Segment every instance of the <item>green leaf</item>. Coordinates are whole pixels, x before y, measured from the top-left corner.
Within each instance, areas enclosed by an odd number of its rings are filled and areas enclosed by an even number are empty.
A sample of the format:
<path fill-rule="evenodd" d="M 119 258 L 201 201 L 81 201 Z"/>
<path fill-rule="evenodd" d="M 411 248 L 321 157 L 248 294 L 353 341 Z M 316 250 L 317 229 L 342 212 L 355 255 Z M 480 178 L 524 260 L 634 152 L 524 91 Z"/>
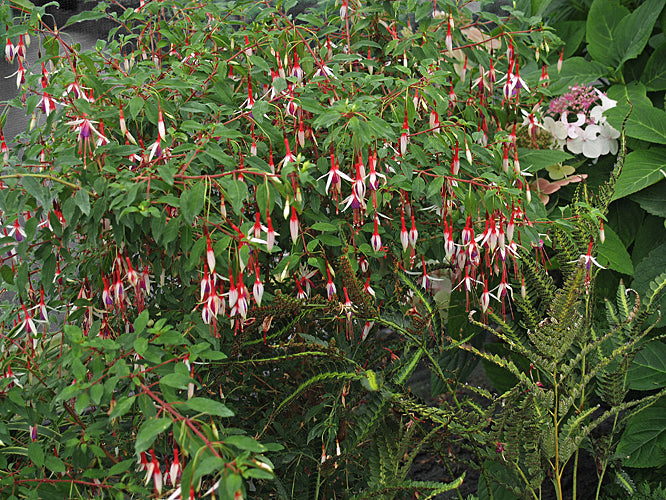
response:
<path fill-rule="evenodd" d="M 66 471 L 66 467 L 63 461 L 58 457 L 49 454 L 49 455 L 45 457 L 45 461 L 44 461 L 46 468 L 53 472 L 58 473 L 63 473 Z"/>
<path fill-rule="evenodd" d="M 659 14 L 663 8 L 666 0 L 646 0 L 632 13 L 622 19 L 614 32 L 614 36 L 616 40 L 615 44 L 612 50 L 616 56 L 621 57 L 616 69 L 619 70 L 622 64 L 628 60 L 635 58 L 643 51 L 650 37 L 654 25 L 658 18 Z"/>
<path fill-rule="evenodd" d="M 608 66 L 596 61 L 588 61 L 581 57 L 573 57 L 563 62 L 562 69 L 559 75 L 559 78 L 555 79 L 557 72 L 554 67 L 549 68 L 549 73 L 554 80 L 549 87 L 549 91 L 556 95 L 567 91 L 569 87 L 578 84 L 587 84 L 595 81 L 609 72 Z"/>
<path fill-rule="evenodd" d="M 649 149 L 641 149 L 633 151 L 626 156 L 625 162 L 620 176 L 615 186 L 615 191 L 613 196 L 613 200 L 619 199 L 641 190 L 666 178 L 666 148 L 653 147 Z M 666 119 L 666 112 L 663 117 Z"/>
<path fill-rule="evenodd" d="M 0 269 L 0 274 L 5 282 L 9 284 L 13 284 L 14 282 L 14 273 L 11 268 L 7 265 L 3 265 Z"/>
<path fill-rule="evenodd" d="M 30 195 L 34 197 L 41 206 L 48 208 L 50 204 L 50 197 L 48 191 L 48 189 L 44 187 L 40 181 L 33 177 L 26 176 L 22 178 L 22 184 L 25 189 Z"/>
<path fill-rule="evenodd" d="M 110 476 L 121 474 L 129 470 L 131 466 L 135 463 L 135 459 L 128 459 L 130 460 L 125 460 L 115 464 L 109 469 L 108 474 Z"/>
<path fill-rule="evenodd" d="M 327 232 L 337 232 L 339 228 L 339 226 L 326 222 L 317 222 L 313 224 L 312 223 L 311 228 L 315 230 Z"/>
<path fill-rule="evenodd" d="M 627 120 L 626 132 L 627 136 L 655 143 L 666 144 L 666 112 L 653 106 L 651 101 L 646 95 L 646 88 L 642 83 L 633 82 L 627 85 L 616 84 L 608 90 L 607 95 L 618 102 L 617 106 L 606 111 L 605 115 L 611 125 L 619 130 L 630 109 L 628 102 L 633 105 L 633 109 Z"/>
<path fill-rule="evenodd" d="M 187 389 L 189 384 L 194 382 L 193 381 L 190 376 L 180 373 L 170 373 L 160 378 L 160 383 L 168 386 L 180 389 Z"/>
<path fill-rule="evenodd" d="M 131 408 L 137 396 L 129 396 L 131 397 L 122 398 L 116 403 L 113 409 L 109 415 L 109 419 L 112 419 L 120 417 L 126 414 Z"/>
<path fill-rule="evenodd" d="M 653 405 L 630 418 L 616 450 L 616 456 L 622 459 L 623 466 L 640 468 L 653 467 L 660 467 L 666 464 L 666 400 L 662 398 Z"/>
<path fill-rule="evenodd" d="M 139 316 L 133 321 L 134 333 L 139 336 L 144 330 L 149 320 L 149 315 L 148 310 L 143 310 Z"/>
<path fill-rule="evenodd" d="M 659 217 L 666 218 L 666 179 L 665 179 L 635 194 L 631 195 L 630 199 L 638 203 L 642 209 L 651 214 Z"/>
<path fill-rule="evenodd" d="M 232 435 L 224 439 L 225 444 L 234 446 L 241 450 L 244 450 L 257 453 L 262 453 L 265 451 L 265 447 L 260 443 L 254 439 L 247 436 L 241 435 Z"/>
<path fill-rule="evenodd" d="M 154 418 L 146 421 L 139 430 L 136 437 L 135 448 L 136 453 L 138 454 L 149 449 L 159 434 L 167 430 L 171 425 L 173 421 L 169 418 Z"/>
<path fill-rule="evenodd" d="M 566 161 L 574 157 L 570 154 L 560 150 L 540 149 L 542 150 L 523 148 L 518 148 L 518 156 L 520 163 L 521 169 L 531 172 L 535 172 L 546 168 L 547 167 Z"/>
<path fill-rule="evenodd" d="M 666 344 L 662 342 L 653 341 L 647 343 L 643 348 L 635 357 L 628 373 L 628 382 L 631 389 L 638 390 L 652 390 L 666 387 Z"/>
<path fill-rule="evenodd" d="M 659 91 L 666 90 L 666 43 L 663 43 L 650 55 L 643 72 L 641 76 L 641 80 L 649 91 Z"/>
<path fill-rule="evenodd" d="M 263 122 L 265 118 L 263 117 L 269 112 L 269 103 L 262 99 L 257 100 L 252 108 L 252 116 L 257 123 L 259 124 Z"/>
<path fill-rule="evenodd" d="M 222 184 L 225 191 L 226 198 L 229 202 L 235 213 L 239 214 L 244 202 L 248 195 L 248 190 L 246 184 L 241 181 L 229 178 L 225 178 Z"/>
<path fill-rule="evenodd" d="M 35 465 L 40 468 L 44 466 L 44 462 L 45 458 L 44 452 L 39 442 L 32 442 L 27 446 L 28 456 L 31 459 Z"/>
<path fill-rule="evenodd" d="M 579 20 L 567 20 L 556 24 L 552 27 L 554 27 L 558 36 L 565 41 L 564 50 L 564 59 L 566 60 L 572 57 L 576 53 L 578 48 L 585 37 L 586 25 L 585 21 Z"/>
<path fill-rule="evenodd" d="M 588 52 L 594 60 L 598 61 L 608 66 L 614 67 L 620 62 L 621 55 L 613 50 L 616 42 L 616 38 L 615 31 L 623 18 L 629 15 L 629 10 L 619 4 L 619 0 L 594 0 L 590 8 L 587 19 L 586 28 L 586 35 Z"/>
<path fill-rule="evenodd" d="M 598 260 L 601 265 L 619 272 L 623 274 L 632 275 L 634 271 L 631 258 L 624 245 L 619 237 L 610 227 L 605 226 L 605 242 L 599 245 L 598 252 Z"/>
<path fill-rule="evenodd" d="M 90 201 L 88 193 L 85 189 L 79 189 L 76 193 L 74 197 L 76 204 L 87 217 L 90 213 Z"/>
<path fill-rule="evenodd" d="M 234 416 L 234 412 L 221 403 L 207 398 L 197 397 L 193 397 L 186 402 L 184 406 L 199 413 L 204 413 L 226 418 Z"/>
<path fill-rule="evenodd" d="M 188 224 L 192 224 L 196 218 L 203 209 L 205 202 L 206 188 L 203 181 L 198 181 L 193 185 L 191 189 L 185 189 L 182 193 L 180 199 L 180 209 L 184 219 Z"/>

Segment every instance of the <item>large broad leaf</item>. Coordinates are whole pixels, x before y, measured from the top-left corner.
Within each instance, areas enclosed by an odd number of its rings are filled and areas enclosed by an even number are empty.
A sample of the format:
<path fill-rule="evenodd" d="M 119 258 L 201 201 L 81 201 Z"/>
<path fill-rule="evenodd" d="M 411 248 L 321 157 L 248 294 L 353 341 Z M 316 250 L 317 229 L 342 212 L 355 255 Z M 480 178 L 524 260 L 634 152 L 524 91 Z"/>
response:
<path fill-rule="evenodd" d="M 622 19 L 614 32 L 615 44 L 613 50 L 621 58 L 619 63 L 617 69 L 626 61 L 635 58 L 642 52 L 646 45 L 650 36 L 655 23 L 666 2 L 666 0 L 646 0 L 632 13 Z"/>
<path fill-rule="evenodd" d="M 565 41 L 564 52 L 564 60 L 568 59 L 574 55 L 579 47 L 585 36 L 586 25 L 585 21 L 579 20 L 572 21 L 568 20 L 555 24 L 554 27 L 556 32 L 561 39 Z"/>
<path fill-rule="evenodd" d="M 549 74 L 552 75 L 553 80 L 548 89 L 554 96 L 567 91 L 570 86 L 577 85 L 583 85 L 591 83 L 610 72 L 608 66 L 596 61 L 587 61 L 581 57 L 573 57 L 563 62 L 562 69 L 558 77 L 556 77 L 557 73 L 554 65 L 549 68 Z"/>
<path fill-rule="evenodd" d="M 607 96 L 618 101 L 617 107 L 605 111 L 605 115 L 609 123 L 617 129 L 621 129 L 623 121 L 630 110 L 629 101 L 633 107 L 627 121 L 626 130 L 627 136 L 655 143 L 666 144 L 666 112 L 653 106 L 645 94 L 646 89 L 644 85 L 640 83 L 625 85 L 615 85 L 607 92 Z"/>
<path fill-rule="evenodd" d="M 598 247 L 598 260 L 600 264 L 623 274 L 632 275 L 634 270 L 630 256 L 620 238 L 610 227 L 605 227 L 605 242 Z"/>
<path fill-rule="evenodd" d="M 623 18 L 629 15 L 629 10 L 619 4 L 619 0 L 594 0 L 590 8 L 587 19 L 586 30 L 586 37 L 588 45 L 588 51 L 594 60 L 598 61 L 608 66 L 615 67 L 620 61 L 622 55 L 612 50 L 616 43 L 616 36 L 615 31 Z"/>
<path fill-rule="evenodd" d="M 666 148 L 656 147 L 647 150 L 643 149 L 634 151 L 627 155 L 621 174 L 616 184 L 613 199 L 616 200 L 637 192 L 664 179 L 666 170 Z M 666 120 L 666 112 L 664 117 Z"/>
<path fill-rule="evenodd" d="M 640 468 L 653 467 L 660 467 L 666 464 L 666 402 L 663 398 L 656 403 L 630 418 L 616 450 L 616 457 L 621 458 L 624 466 Z"/>
<path fill-rule="evenodd" d="M 640 80 L 645 84 L 646 88 L 651 91 L 657 91 L 666 90 L 666 43 L 663 43 L 653 52 L 648 60 Z"/>
<path fill-rule="evenodd" d="M 652 294 L 649 283 L 666 270 L 666 244 L 662 244 L 650 252 L 635 268 L 634 279 L 630 287 L 635 290 L 641 298 L 643 303 L 647 303 L 648 299 Z M 660 297 L 659 303 L 662 311 L 666 311 L 666 293 Z M 662 314 L 656 326 L 662 326 L 666 325 L 666 314 Z M 647 320 L 648 322 L 657 320 L 657 313 Z"/>
<path fill-rule="evenodd" d="M 666 386 L 666 344 L 662 342 L 648 342 L 644 347 L 635 357 L 628 374 L 628 382 L 631 389 L 638 390 L 650 390 L 659 389 Z"/>
<path fill-rule="evenodd" d="M 638 203 L 642 209 L 649 213 L 666 219 L 666 180 L 661 180 L 661 181 L 631 196 L 630 199 Z M 663 230 L 663 227 L 659 230 Z"/>

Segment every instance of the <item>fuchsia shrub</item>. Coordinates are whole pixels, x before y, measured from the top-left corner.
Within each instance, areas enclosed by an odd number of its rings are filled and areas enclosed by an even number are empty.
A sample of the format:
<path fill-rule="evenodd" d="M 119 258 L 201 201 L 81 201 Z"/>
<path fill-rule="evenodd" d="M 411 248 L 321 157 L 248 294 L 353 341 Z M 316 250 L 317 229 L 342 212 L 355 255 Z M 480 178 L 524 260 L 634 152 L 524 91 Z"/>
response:
<path fill-rule="evenodd" d="M 530 137 L 521 115 L 543 100 L 548 81 L 547 60 L 551 33 L 519 16 L 489 31 L 484 20 L 446 3 L 345 3 L 295 19 L 266 4 L 239 3 L 230 11 L 217 4 L 151 2 L 113 16 L 120 29 L 93 51 L 80 52 L 33 16 L 7 30 L 7 60 L 16 65 L 20 97 L 10 103 L 34 118 L 10 149 L 2 138 L 3 287 L 16 293 L 14 304 L 3 303 L 3 414 L 16 413 L 10 423 L 0 427 L 0 440 L 14 443 L 21 451 L 0 457 L 13 482 L 0 483 L 0 488 L 29 488 L 37 481 L 45 493 L 72 487 L 81 492 L 148 495 L 143 484 L 153 485 L 157 495 L 171 487 L 172 498 L 210 489 L 238 498 L 247 493 L 248 482 L 271 479 L 275 465 L 267 458 L 280 449 L 277 434 L 263 435 L 273 417 L 253 415 L 254 393 L 230 400 L 253 370 L 234 363 L 255 357 L 279 359 L 300 334 L 307 353 L 335 348 L 362 372 L 385 365 L 384 318 L 416 314 L 411 292 L 396 285 L 396 269 L 414 275 L 427 290 L 433 280 L 449 280 L 452 288 L 467 297 L 467 308 L 510 314 L 509 301 L 524 283 L 515 262 L 521 252 L 540 251 L 544 207 L 530 196 L 528 178 L 548 164 L 522 161 L 516 138 Z M 339 446 L 349 454 L 337 413 L 328 427 L 312 430 L 304 447 L 323 448 L 324 463 Z M 40 45 L 40 59 L 28 62 L 23 56 L 26 32 Z M 264 375 L 269 385 L 284 383 L 285 396 L 295 389 L 293 381 Z M 427 341 L 441 342 L 441 333 L 427 328 L 418 333 Z M 101 6 L 79 19 L 104 15 Z M 315 364 L 281 370 L 311 370 Z"/>

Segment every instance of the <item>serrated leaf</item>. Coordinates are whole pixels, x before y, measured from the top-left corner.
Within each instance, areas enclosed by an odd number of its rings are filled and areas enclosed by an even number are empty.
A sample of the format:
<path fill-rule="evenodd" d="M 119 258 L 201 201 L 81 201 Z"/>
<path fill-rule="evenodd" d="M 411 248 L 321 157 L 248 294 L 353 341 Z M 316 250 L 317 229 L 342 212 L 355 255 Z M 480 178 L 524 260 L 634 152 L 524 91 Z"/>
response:
<path fill-rule="evenodd" d="M 646 64 L 640 79 L 642 83 L 644 83 L 647 89 L 651 91 L 659 91 L 666 90 L 666 43 L 663 43 L 651 54 Z"/>
<path fill-rule="evenodd" d="M 639 351 L 635 357 L 628 373 L 628 382 L 631 389 L 638 390 L 652 390 L 666 387 L 666 344 L 662 342 L 654 341 L 646 344 L 641 351 Z"/>
<path fill-rule="evenodd" d="M 594 0 L 590 8 L 587 19 L 586 30 L 587 47 L 589 52 L 593 59 L 609 66 L 615 67 L 620 61 L 621 55 L 612 50 L 616 42 L 616 36 L 615 31 L 623 18 L 629 15 L 629 10 L 620 4 L 618 0 Z"/>
<path fill-rule="evenodd" d="M 232 411 L 222 403 L 207 398 L 197 397 L 192 397 L 183 405 L 194 411 L 226 418 L 235 416 L 233 411 Z"/>
<path fill-rule="evenodd" d="M 663 180 L 644 189 L 630 196 L 630 199 L 638 203 L 642 209 L 651 214 L 662 218 L 666 218 L 666 179 Z"/>
<path fill-rule="evenodd" d="M 45 458 L 44 452 L 39 442 L 31 442 L 27 448 L 28 456 L 36 466 L 40 468 L 44 466 L 44 462 Z"/>
<path fill-rule="evenodd" d="M 666 400 L 662 398 L 653 405 L 632 416 L 628 421 L 625 430 L 620 439 L 616 452 L 616 456 L 622 459 L 623 466 L 640 468 L 653 467 L 660 467 L 666 464 Z"/>
<path fill-rule="evenodd" d="M 53 472 L 58 473 L 63 473 L 66 471 L 66 467 L 63 461 L 58 457 L 49 454 L 45 458 L 44 465 L 45 463 L 46 468 Z"/>
<path fill-rule="evenodd" d="M 157 437 L 157 436 L 167 430 L 171 425 L 173 421 L 169 418 L 152 418 L 143 423 L 136 436 L 135 449 L 136 453 L 138 454 L 149 449 Z"/>
<path fill-rule="evenodd" d="M 623 63 L 638 56 L 644 49 L 648 41 L 655 23 L 666 2 L 666 0 L 646 0 L 628 16 L 625 16 L 620 22 L 614 32 L 615 42 L 614 46 L 611 51 L 615 52 L 620 59 L 616 69 L 619 69 Z"/>
<path fill-rule="evenodd" d="M 613 201 L 637 192 L 664 179 L 666 170 L 666 148 L 658 147 L 654 147 L 649 149 L 641 149 L 633 151 L 626 156 L 625 162 L 620 176 L 615 185 L 615 191 L 613 197 Z M 664 117 L 666 120 L 666 112 Z"/>
<path fill-rule="evenodd" d="M 587 84 L 595 81 L 609 72 L 609 67 L 597 61 L 588 61 L 581 57 L 573 57 L 563 62 L 562 69 L 557 79 L 554 78 L 557 73 L 555 67 L 549 68 L 549 74 L 553 75 L 553 82 L 549 87 L 549 91 L 556 95 L 567 91 L 569 87 L 578 84 Z"/>

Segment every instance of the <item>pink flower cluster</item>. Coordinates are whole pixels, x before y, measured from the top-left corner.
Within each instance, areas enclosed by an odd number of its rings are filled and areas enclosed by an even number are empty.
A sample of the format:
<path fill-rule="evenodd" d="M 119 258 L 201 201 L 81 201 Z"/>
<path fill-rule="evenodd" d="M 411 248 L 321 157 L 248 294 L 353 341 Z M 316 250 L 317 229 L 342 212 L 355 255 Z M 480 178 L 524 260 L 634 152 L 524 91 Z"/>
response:
<path fill-rule="evenodd" d="M 571 114 L 586 113 L 591 106 L 598 101 L 599 97 L 595 92 L 594 88 L 585 86 L 579 86 L 577 85 L 569 88 L 569 92 L 551 101 L 549 105 L 549 112 L 554 115 L 558 114 L 573 113 Z"/>

